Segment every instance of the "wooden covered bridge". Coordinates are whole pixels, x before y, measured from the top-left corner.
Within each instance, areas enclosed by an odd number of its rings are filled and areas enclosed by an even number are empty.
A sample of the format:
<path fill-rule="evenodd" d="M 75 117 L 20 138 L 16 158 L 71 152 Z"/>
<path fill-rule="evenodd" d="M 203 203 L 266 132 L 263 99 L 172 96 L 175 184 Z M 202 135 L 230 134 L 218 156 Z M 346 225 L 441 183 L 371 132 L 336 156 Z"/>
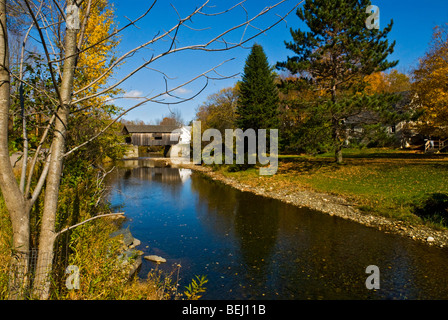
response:
<path fill-rule="evenodd" d="M 179 143 L 180 133 L 179 131 L 173 133 L 173 131 L 181 128 L 177 126 L 163 125 L 125 125 L 122 132 L 127 137 L 125 142 L 136 146 L 160 146 L 173 145 Z"/>
<path fill-rule="evenodd" d="M 171 146 L 179 143 L 180 135 L 180 130 L 174 131 L 181 128 L 179 126 L 165 125 L 124 125 L 122 132 L 126 139 L 126 143 L 133 145 L 137 150 L 139 146 L 165 146 L 164 156 L 167 155 Z M 139 152 L 134 150 L 134 153 Z"/>

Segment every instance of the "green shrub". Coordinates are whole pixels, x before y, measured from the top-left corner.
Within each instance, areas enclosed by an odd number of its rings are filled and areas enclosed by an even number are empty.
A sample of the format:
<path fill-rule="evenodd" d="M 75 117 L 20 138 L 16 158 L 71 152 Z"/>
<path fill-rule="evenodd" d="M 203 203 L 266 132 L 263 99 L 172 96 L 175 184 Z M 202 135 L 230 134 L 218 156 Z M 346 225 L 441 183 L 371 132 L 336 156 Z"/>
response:
<path fill-rule="evenodd" d="M 414 213 L 423 219 L 436 223 L 438 223 L 446 227 L 448 226 L 448 193 L 431 193 L 425 197 L 422 201 L 420 201 L 414 205 Z"/>

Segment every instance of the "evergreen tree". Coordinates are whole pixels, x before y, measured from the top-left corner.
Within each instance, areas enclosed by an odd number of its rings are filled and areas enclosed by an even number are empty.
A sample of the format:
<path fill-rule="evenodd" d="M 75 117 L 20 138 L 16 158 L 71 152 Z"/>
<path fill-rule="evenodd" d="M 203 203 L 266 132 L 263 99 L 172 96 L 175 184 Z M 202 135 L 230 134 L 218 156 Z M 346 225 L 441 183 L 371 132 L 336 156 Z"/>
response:
<path fill-rule="evenodd" d="M 272 67 L 270 67 L 262 46 L 255 44 L 252 48 L 245 65 L 242 80 L 239 85 L 239 95 L 236 112 L 237 116 L 236 125 L 243 130 L 251 128 L 255 130 L 260 129 L 278 129 L 278 106 L 279 100 L 277 88 L 275 82 L 275 74 Z"/>
<path fill-rule="evenodd" d="M 392 21 L 382 30 L 373 29 L 369 30 L 366 26 L 366 21 L 370 14 L 365 11 L 370 4 L 370 0 L 306 0 L 303 9 L 297 9 L 297 16 L 308 25 L 309 31 L 291 29 L 292 42 L 285 42 L 286 47 L 296 54 L 292 57 L 288 57 L 287 61 L 277 63 L 277 68 L 287 70 L 294 75 L 299 76 L 301 86 L 305 84 L 319 95 L 312 103 L 306 102 L 315 110 L 308 110 L 312 114 L 317 114 L 321 115 L 320 121 L 323 128 L 331 128 L 331 138 L 337 162 L 342 162 L 342 147 L 347 137 L 346 119 L 367 111 L 380 112 L 382 107 L 391 106 L 390 96 L 382 95 L 369 96 L 364 92 L 365 86 L 364 77 L 375 72 L 383 71 L 395 66 L 399 61 L 388 62 L 386 57 L 392 53 L 395 43 L 389 44 L 386 38 L 392 27 Z"/>

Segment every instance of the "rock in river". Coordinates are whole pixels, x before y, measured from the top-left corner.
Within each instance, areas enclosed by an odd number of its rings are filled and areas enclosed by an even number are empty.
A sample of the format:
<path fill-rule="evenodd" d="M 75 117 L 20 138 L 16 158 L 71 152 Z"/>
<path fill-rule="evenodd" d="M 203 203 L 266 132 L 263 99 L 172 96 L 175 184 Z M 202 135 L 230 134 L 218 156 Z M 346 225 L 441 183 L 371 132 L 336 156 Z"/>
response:
<path fill-rule="evenodd" d="M 155 255 L 150 255 L 148 256 L 144 256 L 145 259 L 151 261 L 156 262 L 157 264 L 161 263 L 165 263 L 166 261 L 167 260 L 159 256 Z"/>

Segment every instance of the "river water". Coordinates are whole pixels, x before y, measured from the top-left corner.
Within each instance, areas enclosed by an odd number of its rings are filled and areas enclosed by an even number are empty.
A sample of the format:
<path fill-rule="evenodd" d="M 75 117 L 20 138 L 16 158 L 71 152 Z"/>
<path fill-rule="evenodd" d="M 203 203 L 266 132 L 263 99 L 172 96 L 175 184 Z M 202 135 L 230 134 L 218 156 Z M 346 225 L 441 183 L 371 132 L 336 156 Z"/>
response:
<path fill-rule="evenodd" d="M 163 167 L 151 160 L 124 160 L 108 182 L 111 189 L 110 200 L 114 207 L 125 212 L 127 218 L 122 227 L 129 227 L 133 235 L 143 243 L 137 248 L 149 255 L 154 254 L 164 257 L 168 262 L 157 267 L 168 272 L 180 263 L 180 280 L 181 290 L 196 275 L 206 275 L 209 281 L 203 299 L 448 299 L 448 250 L 425 245 L 400 236 L 388 234 L 336 217 L 237 190 L 186 169 Z M 380 289 L 367 289 L 366 280 L 371 274 L 366 272 L 366 268 L 371 265 L 378 266 Z M 145 278 L 150 270 L 156 267 L 153 262 L 144 260 L 138 276 Z"/>

